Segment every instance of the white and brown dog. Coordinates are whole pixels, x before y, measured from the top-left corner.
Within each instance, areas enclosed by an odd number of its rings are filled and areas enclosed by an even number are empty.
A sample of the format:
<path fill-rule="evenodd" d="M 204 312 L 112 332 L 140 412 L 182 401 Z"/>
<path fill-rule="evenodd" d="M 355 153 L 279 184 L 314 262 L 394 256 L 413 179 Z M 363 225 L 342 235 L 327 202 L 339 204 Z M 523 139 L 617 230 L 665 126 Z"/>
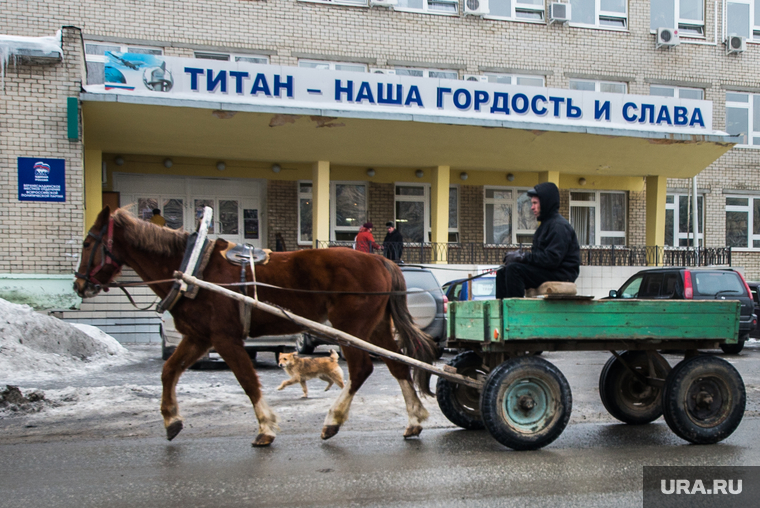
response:
<path fill-rule="evenodd" d="M 303 399 L 308 397 L 306 381 L 314 378 L 318 378 L 328 383 L 325 391 L 329 390 L 333 383 L 337 384 L 340 388 L 344 388 L 343 376 L 343 372 L 341 368 L 338 364 L 338 353 L 333 349 L 329 358 L 300 358 L 297 352 L 279 355 L 279 366 L 284 369 L 290 378 L 282 382 L 277 389 L 281 390 L 288 386 L 299 382 L 303 390 Z"/>

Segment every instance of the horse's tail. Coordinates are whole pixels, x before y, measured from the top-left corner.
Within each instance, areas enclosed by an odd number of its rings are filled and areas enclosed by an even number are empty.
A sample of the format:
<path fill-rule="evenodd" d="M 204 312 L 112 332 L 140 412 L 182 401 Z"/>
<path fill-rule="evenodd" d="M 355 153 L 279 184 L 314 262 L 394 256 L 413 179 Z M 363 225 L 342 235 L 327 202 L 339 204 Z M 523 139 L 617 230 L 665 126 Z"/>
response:
<path fill-rule="evenodd" d="M 421 361 L 432 364 L 437 357 L 437 346 L 433 339 L 414 324 L 412 316 L 408 309 L 406 294 L 394 294 L 390 296 L 388 305 L 396 331 L 399 335 L 401 347 L 404 354 Z M 382 259 L 392 278 L 392 291 L 402 293 L 406 292 L 406 283 L 400 268 L 394 263 L 386 259 Z M 429 386 L 431 374 L 427 371 L 419 369 L 414 369 L 414 381 L 421 393 L 426 395 L 433 396 Z"/>

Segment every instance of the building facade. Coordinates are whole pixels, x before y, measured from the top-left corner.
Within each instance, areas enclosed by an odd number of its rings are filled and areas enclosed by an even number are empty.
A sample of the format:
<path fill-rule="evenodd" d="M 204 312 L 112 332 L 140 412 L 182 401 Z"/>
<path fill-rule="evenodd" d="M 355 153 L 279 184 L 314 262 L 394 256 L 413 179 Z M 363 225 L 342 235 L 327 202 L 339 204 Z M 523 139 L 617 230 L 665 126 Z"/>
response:
<path fill-rule="evenodd" d="M 12 290 L 17 279 L 69 282 L 84 232 L 103 206 L 133 204 L 138 215 L 159 207 L 172 227 L 193 228 L 197 207 L 210 204 L 216 213 L 215 235 L 274 249 L 277 232 L 290 250 L 351 241 L 364 221 L 374 222 L 376 240 L 383 240 L 385 221 L 395 221 L 412 245 L 499 246 L 529 243 L 535 226 L 524 191 L 543 180 L 560 186 L 563 214 L 570 219 L 582 243 L 590 248 L 692 246 L 690 213 L 696 174 L 699 244 L 713 248 L 732 246 L 732 265 L 743 267 L 748 278 L 760 278 L 760 84 L 756 70 L 760 57 L 760 6 L 751 0 L 571 0 L 558 5 L 544 0 L 405 0 L 139 1 L 26 2 L 11 0 L 0 13 L 6 45 L 0 106 L 0 162 L 3 204 L 0 273 Z M 65 201 L 19 200 L 21 158 L 65 160 Z M 154 74 L 143 81 L 163 94 L 133 93 L 115 72 L 154 58 L 179 66 L 171 85 Z M 287 75 L 313 83 L 339 81 L 322 94 L 288 99 Z M 29 51 L 24 38 L 51 36 L 60 30 L 61 54 Z M 403 84 L 405 104 L 399 110 L 371 109 L 387 90 L 386 101 Z M 425 94 L 428 87 L 449 109 L 433 107 Z M 582 98 L 589 101 L 578 124 L 572 117 Z M 429 260 L 456 262 L 450 249 Z M 271 90 L 263 90 L 253 75 L 264 75 Z M 489 116 L 477 117 L 478 97 Z M 189 90 L 177 92 L 182 80 Z"/>

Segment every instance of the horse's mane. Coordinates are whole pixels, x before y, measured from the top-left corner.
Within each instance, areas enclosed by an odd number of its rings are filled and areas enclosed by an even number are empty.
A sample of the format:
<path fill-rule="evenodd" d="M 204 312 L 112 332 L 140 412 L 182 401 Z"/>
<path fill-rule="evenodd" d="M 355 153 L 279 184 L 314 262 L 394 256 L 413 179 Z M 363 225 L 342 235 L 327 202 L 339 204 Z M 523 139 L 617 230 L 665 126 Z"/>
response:
<path fill-rule="evenodd" d="M 186 248 L 188 233 L 183 230 L 175 230 L 165 227 L 161 227 L 149 222 L 137 219 L 127 208 L 119 208 L 113 213 L 114 224 L 122 228 L 126 239 L 133 247 L 160 255 L 171 256 L 183 254 Z"/>

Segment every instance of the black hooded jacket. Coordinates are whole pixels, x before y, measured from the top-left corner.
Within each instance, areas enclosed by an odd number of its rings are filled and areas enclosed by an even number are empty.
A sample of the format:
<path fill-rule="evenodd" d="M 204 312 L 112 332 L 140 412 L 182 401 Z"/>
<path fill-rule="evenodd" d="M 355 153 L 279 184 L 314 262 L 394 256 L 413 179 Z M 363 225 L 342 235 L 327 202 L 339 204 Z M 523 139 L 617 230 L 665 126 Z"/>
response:
<path fill-rule="evenodd" d="M 580 249 L 576 234 L 569 222 L 559 214 L 560 197 L 557 186 L 550 182 L 535 185 L 535 191 L 541 205 L 540 214 L 537 219 L 541 222 L 533 237 L 532 250 L 524 258 L 522 262 L 556 272 L 560 280 L 573 282 L 578 278 L 580 262 Z"/>

